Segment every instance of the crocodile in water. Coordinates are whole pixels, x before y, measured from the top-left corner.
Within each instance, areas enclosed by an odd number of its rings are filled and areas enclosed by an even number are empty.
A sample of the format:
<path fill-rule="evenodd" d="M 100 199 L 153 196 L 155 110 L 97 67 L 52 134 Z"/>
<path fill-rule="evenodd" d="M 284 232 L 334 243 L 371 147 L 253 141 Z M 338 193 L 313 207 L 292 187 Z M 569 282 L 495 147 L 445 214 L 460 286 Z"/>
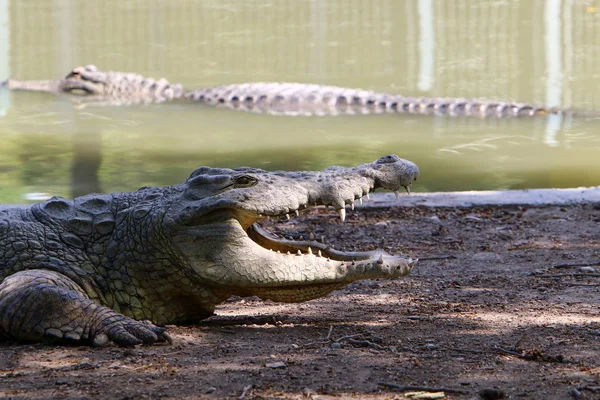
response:
<path fill-rule="evenodd" d="M 102 346 L 111 341 L 124 346 L 170 340 L 164 329 L 157 326 L 167 324 L 192 324 L 213 314 L 215 306 L 233 295 L 252 296 L 283 302 L 299 302 L 321 297 L 356 280 L 375 278 L 395 278 L 408 274 L 415 261 L 378 250 L 366 252 L 345 252 L 334 250 L 311 238 L 300 241 L 282 239 L 266 231 L 259 222 L 268 218 L 287 218 L 315 205 L 332 205 L 344 221 L 347 207 L 378 187 L 397 191 L 403 187 L 408 190 L 419 174 L 416 164 L 393 155 L 352 168 L 331 167 L 319 172 L 271 172 L 250 168 L 226 169 L 202 167 L 193 172 L 184 184 L 164 188 L 148 187 L 129 193 L 93 194 L 70 200 L 55 197 L 45 202 L 22 208 L 0 207 L 0 334 L 14 339 L 32 341 L 58 341 Z"/>
<path fill-rule="evenodd" d="M 94 65 L 83 67 L 77 67 L 64 78 L 57 81 L 29 81 L 7 80 L 3 85 L 11 89 L 42 91 L 72 95 L 71 99 L 79 104 L 96 103 L 115 105 L 162 102 L 182 98 L 210 105 L 225 107 L 238 110 L 279 115 L 317 115 L 400 113 L 428 115 L 492 117 L 500 118 L 554 114 L 574 113 L 560 108 L 552 108 L 524 103 L 494 101 L 479 99 L 447 98 L 428 98 L 408 97 L 365 90 L 313 84 L 264 82 L 235 84 L 189 91 L 185 91 L 180 84 L 172 84 L 164 79 L 156 80 L 132 73 L 99 71 Z"/>

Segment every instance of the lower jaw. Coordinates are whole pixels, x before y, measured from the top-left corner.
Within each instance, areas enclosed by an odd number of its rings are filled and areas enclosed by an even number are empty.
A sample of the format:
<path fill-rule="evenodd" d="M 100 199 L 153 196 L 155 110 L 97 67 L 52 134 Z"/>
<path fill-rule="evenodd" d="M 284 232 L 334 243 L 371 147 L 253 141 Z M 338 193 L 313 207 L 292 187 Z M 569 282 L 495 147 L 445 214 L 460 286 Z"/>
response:
<path fill-rule="evenodd" d="M 306 285 L 299 285 L 279 287 L 265 287 L 247 288 L 243 293 L 239 293 L 240 296 L 257 296 L 263 300 L 269 300 L 277 302 L 292 303 L 303 302 L 322 297 L 349 284 L 349 282 L 345 282 L 343 283 L 326 283 Z"/>
<path fill-rule="evenodd" d="M 299 254 L 317 254 L 324 257 L 328 257 L 337 261 L 355 261 L 375 259 L 382 254 L 388 254 L 382 250 L 378 250 L 366 252 L 344 252 L 335 250 L 325 244 L 312 240 L 303 241 L 303 240 L 298 241 L 276 238 L 255 222 L 248 228 L 246 232 L 253 241 L 262 247 L 268 250 L 278 251 L 282 253 Z"/>

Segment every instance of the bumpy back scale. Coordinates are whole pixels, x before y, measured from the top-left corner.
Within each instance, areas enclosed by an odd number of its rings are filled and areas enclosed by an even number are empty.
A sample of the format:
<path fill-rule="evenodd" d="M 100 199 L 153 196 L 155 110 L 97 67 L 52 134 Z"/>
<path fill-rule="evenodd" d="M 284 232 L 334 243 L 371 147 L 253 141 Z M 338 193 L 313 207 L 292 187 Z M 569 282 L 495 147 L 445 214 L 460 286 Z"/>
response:
<path fill-rule="evenodd" d="M 364 90 L 314 84 L 288 83 L 245 83 L 227 85 L 193 91 L 185 94 L 186 98 L 212 105 L 245 111 L 278 115 L 291 115 L 320 116 L 349 114 L 405 113 L 409 114 L 454 116 L 496 117 L 500 118 L 554 114 L 563 114 L 563 110 L 553 109 L 522 103 L 489 101 L 488 100 L 453 98 L 415 98 Z"/>

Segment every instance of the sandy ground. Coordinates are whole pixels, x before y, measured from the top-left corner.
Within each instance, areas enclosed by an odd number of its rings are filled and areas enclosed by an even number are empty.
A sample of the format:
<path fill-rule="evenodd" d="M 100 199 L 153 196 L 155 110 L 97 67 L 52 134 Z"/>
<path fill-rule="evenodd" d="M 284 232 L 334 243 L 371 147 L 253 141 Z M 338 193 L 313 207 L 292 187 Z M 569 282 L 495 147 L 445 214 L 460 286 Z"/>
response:
<path fill-rule="evenodd" d="M 280 304 L 252 299 L 232 299 L 218 308 L 218 314 L 199 327 L 169 327 L 175 343 L 128 349 L 27 345 L 8 342 L 0 344 L 0 398 L 45 398 L 180 399 L 210 398 L 281 399 L 310 398 L 395 399 L 406 398 L 492 399 L 600 399 L 600 202 L 581 205 L 529 207 L 520 206 L 453 208 L 400 207 L 364 209 L 348 213 L 346 223 L 340 223 L 332 210 L 316 209 L 288 222 L 272 223 L 270 229 L 288 235 L 325 235 L 326 241 L 346 250 L 375 248 L 385 236 L 385 247 L 395 254 L 403 252 L 421 259 L 411 276 L 399 281 L 359 281 L 325 298 L 301 304 Z M 256 324 L 235 324 L 252 315 Z"/>

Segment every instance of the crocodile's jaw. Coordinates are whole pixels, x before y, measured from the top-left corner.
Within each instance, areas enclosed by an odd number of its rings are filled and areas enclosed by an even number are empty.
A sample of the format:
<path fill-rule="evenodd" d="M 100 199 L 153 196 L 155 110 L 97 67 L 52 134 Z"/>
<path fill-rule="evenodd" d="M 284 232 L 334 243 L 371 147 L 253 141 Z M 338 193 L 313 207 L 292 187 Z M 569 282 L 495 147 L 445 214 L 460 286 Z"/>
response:
<path fill-rule="evenodd" d="M 105 94 L 106 90 L 106 85 L 101 82 L 96 82 L 82 79 L 72 78 L 67 78 L 59 82 L 58 88 L 60 92 L 72 95 L 79 96 L 101 96 Z"/>
<path fill-rule="evenodd" d="M 304 301 L 319 297 L 356 280 L 380 278 L 394 278 L 406 275 L 410 272 L 416 260 L 390 255 L 381 250 L 370 252 L 348 252 L 334 251 L 315 241 L 303 241 L 281 240 L 266 232 L 255 223 L 246 231 L 235 217 L 222 221 L 188 228 L 173 237 L 173 241 L 202 281 L 221 288 L 226 287 L 230 288 L 230 295 L 257 296 L 275 301 L 294 302 Z"/>

